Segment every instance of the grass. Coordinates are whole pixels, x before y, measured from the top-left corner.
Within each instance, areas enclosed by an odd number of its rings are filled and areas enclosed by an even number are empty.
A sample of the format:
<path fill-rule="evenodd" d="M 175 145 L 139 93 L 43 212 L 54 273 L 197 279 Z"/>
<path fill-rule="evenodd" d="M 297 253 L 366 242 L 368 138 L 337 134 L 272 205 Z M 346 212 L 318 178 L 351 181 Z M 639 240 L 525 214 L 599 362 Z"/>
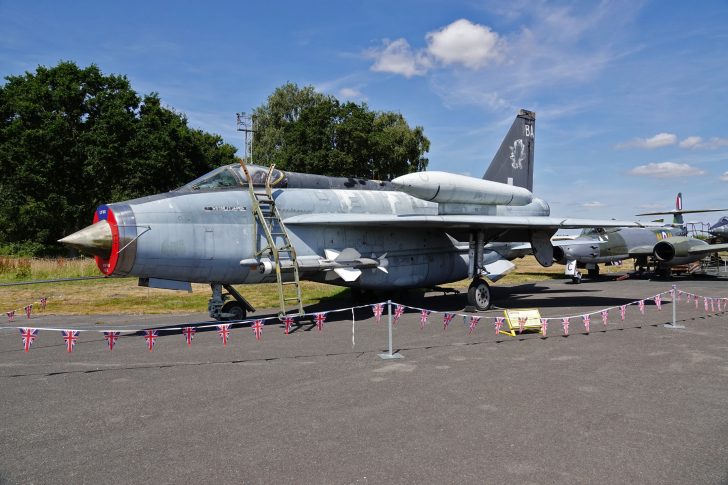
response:
<path fill-rule="evenodd" d="M 128 314 L 150 314 L 196 312 L 205 311 L 210 294 L 209 285 L 193 284 L 191 293 L 158 289 L 139 287 L 135 278 L 111 278 L 105 279 L 0 287 L 0 312 L 22 309 L 27 304 L 39 301 L 41 297 L 49 297 L 48 313 L 69 315 L 88 315 L 109 313 Z M 48 279 L 71 278 L 100 275 L 93 260 L 88 258 L 70 259 L 37 259 L 0 257 L 0 283 Z M 555 265 L 550 268 L 543 268 L 530 256 L 514 261 L 518 268 L 497 283 L 500 287 L 563 277 L 563 266 Z M 278 294 L 274 284 L 240 285 L 236 287 L 251 303 L 255 308 L 275 308 L 278 304 Z M 305 306 L 322 300 L 346 296 L 349 290 L 345 288 L 313 282 L 302 282 L 302 291 Z M 446 286 L 462 289 L 467 288 L 470 280 L 464 280 Z"/>

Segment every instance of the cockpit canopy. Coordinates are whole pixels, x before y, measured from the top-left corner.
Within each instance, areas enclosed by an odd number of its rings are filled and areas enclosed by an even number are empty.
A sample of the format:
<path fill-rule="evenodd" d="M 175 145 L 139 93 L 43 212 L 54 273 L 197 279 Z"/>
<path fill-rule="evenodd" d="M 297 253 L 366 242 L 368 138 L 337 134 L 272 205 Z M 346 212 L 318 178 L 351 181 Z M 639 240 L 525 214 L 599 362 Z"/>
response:
<path fill-rule="evenodd" d="M 243 188 L 247 187 L 247 179 L 240 165 L 233 164 L 220 167 L 196 179 L 176 190 L 183 191 L 220 190 L 234 188 Z M 247 168 L 253 182 L 253 186 L 265 186 L 266 178 L 268 174 L 268 169 L 254 165 L 248 165 Z M 285 172 L 274 169 L 271 175 L 271 186 L 279 188 L 287 186 L 287 178 Z"/>

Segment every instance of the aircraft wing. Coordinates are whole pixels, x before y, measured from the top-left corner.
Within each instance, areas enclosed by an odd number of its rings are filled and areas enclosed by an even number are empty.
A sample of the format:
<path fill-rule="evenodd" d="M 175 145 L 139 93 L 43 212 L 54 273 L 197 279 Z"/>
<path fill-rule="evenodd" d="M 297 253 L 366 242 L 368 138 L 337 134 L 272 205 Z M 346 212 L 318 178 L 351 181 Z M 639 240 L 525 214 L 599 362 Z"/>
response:
<path fill-rule="evenodd" d="M 728 244 L 710 244 L 706 246 L 701 246 L 689 249 L 689 255 L 705 255 L 721 251 L 728 251 Z"/>
<path fill-rule="evenodd" d="M 530 241 L 530 232 L 536 230 L 555 232 L 560 229 L 571 229 L 601 227 L 641 227 L 638 223 L 631 221 L 563 218 L 540 216 L 495 216 L 473 215 L 392 215 L 370 214 L 327 214 L 311 214 L 294 216 L 284 219 L 284 224 L 289 225 L 383 227 L 438 229 L 454 235 L 466 235 L 470 230 L 479 229 L 486 231 L 486 239 L 508 242 Z"/>

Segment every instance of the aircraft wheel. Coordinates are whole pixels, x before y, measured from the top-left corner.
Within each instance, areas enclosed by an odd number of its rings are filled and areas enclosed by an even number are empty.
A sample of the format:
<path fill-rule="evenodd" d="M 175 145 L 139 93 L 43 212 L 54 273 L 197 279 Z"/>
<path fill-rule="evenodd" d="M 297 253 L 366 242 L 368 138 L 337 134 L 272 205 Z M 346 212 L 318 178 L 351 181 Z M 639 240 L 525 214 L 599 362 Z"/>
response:
<path fill-rule="evenodd" d="M 580 284 L 582 279 L 582 274 L 579 272 L 578 272 L 573 276 L 572 277 L 572 283 L 575 284 Z"/>
<path fill-rule="evenodd" d="M 594 278 L 599 276 L 600 272 L 600 270 L 598 266 L 595 266 L 595 268 L 589 269 L 588 270 L 588 275 L 590 278 Z"/>
<path fill-rule="evenodd" d="M 233 321 L 242 320 L 246 318 L 246 310 L 239 302 L 235 301 L 227 301 L 223 306 L 221 310 L 222 314 L 228 314 L 226 316 L 221 317 L 221 320 L 228 321 Z"/>
<path fill-rule="evenodd" d="M 479 311 L 485 311 L 490 307 L 491 299 L 491 294 L 489 286 L 486 281 L 480 278 L 478 278 L 473 280 L 468 289 L 468 303 L 473 306 Z"/>

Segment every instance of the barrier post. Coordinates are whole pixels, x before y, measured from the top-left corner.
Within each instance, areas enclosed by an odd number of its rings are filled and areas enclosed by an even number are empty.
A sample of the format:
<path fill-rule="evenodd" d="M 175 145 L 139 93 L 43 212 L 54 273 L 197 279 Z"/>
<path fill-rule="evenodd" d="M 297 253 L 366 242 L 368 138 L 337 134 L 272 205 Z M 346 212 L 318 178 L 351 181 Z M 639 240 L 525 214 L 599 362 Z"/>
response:
<path fill-rule="evenodd" d="M 385 360 L 394 359 L 401 359 L 404 357 L 398 353 L 393 353 L 393 346 L 392 323 L 392 304 L 391 300 L 387 300 L 388 318 L 388 352 L 378 354 L 380 358 Z"/>
<path fill-rule="evenodd" d="M 682 325 L 677 325 L 676 321 L 677 293 L 677 285 L 673 283 L 672 288 L 672 296 L 671 300 L 672 314 L 672 322 L 669 324 L 664 324 L 665 328 L 677 329 L 681 329 L 686 328 Z"/>

